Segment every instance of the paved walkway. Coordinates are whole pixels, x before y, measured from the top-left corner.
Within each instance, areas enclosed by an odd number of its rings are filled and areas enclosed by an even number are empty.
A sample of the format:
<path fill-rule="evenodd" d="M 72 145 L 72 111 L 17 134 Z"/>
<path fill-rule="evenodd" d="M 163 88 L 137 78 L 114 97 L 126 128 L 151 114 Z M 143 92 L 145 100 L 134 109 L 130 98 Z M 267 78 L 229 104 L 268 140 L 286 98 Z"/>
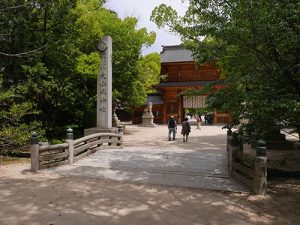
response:
<path fill-rule="evenodd" d="M 177 137 L 175 141 L 167 141 L 167 130 L 166 126 L 160 126 L 153 128 L 140 127 L 132 125 L 127 125 L 124 137 L 124 145 L 123 149 L 103 149 L 77 162 L 73 165 L 54 168 L 48 171 L 66 175 L 78 176 L 125 181 L 153 184 L 199 188 L 214 190 L 241 192 L 248 192 L 245 188 L 229 177 L 227 167 L 227 163 L 225 147 L 226 135 L 226 130 L 222 130 L 220 126 L 203 126 L 201 130 L 197 130 L 193 125 L 191 134 L 187 143 L 183 143 L 181 139 L 181 135 Z M 182 127 L 178 127 L 179 132 Z"/>

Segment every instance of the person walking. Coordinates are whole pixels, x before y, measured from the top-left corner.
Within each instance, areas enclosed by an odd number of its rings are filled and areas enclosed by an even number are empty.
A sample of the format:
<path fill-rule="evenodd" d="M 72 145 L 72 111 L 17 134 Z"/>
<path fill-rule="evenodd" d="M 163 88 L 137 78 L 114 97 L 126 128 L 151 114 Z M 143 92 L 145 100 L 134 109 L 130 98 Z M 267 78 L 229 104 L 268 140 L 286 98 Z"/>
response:
<path fill-rule="evenodd" d="M 211 125 L 213 124 L 213 116 L 214 115 L 210 114 L 208 116 L 208 124 Z"/>
<path fill-rule="evenodd" d="M 175 140 L 175 136 L 177 132 L 177 124 L 175 118 L 174 120 L 174 116 L 171 116 L 169 121 L 168 122 L 168 132 L 169 130 L 168 135 L 169 141 L 171 141 L 171 134 L 173 134 L 173 140 Z"/>
<path fill-rule="evenodd" d="M 201 118 L 201 114 L 197 114 L 196 117 L 196 121 L 197 129 L 201 130 L 201 125 L 202 119 Z"/>
<path fill-rule="evenodd" d="M 183 136 L 183 142 L 187 142 L 190 131 L 191 133 L 191 128 L 190 124 L 188 120 L 188 118 L 185 118 L 182 124 L 182 128 L 181 133 Z"/>

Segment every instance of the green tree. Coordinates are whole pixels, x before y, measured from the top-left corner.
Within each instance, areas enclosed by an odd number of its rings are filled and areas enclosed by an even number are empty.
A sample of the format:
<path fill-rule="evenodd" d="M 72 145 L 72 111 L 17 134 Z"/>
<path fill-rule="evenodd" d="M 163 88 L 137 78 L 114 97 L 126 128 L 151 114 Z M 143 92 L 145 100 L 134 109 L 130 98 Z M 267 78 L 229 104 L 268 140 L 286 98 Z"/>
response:
<path fill-rule="evenodd" d="M 142 59 L 141 52 L 142 47 L 152 45 L 155 39 L 155 33 L 151 32 L 149 34 L 145 28 L 138 29 L 136 28 L 138 20 L 133 17 L 128 17 L 124 19 L 120 19 L 116 13 L 100 7 L 93 0 L 83 1 L 78 4 L 75 12 L 78 16 L 76 23 L 76 28 L 79 32 L 79 40 L 78 45 L 81 52 L 86 55 L 79 61 L 78 68 L 89 70 L 89 76 L 96 80 L 97 72 L 95 69 L 92 75 L 90 68 L 97 68 L 100 64 L 95 60 L 87 60 L 92 58 L 95 59 L 97 51 L 97 45 L 100 39 L 105 35 L 111 36 L 113 41 L 113 59 L 112 63 L 113 73 L 113 96 L 114 102 L 119 102 L 124 107 L 129 109 L 134 106 L 139 105 L 144 103 L 146 96 L 146 89 L 140 74 L 139 73 L 139 61 Z M 96 91 L 96 85 L 91 89 Z M 88 61 L 81 60 L 84 58 Z"/>
<path fill-rule="evenodd" d="M 153 84 L 155 84 L 159 83 L 160 79 L 160 55 L 157 53 L 151 53 L 141 58 L 139 62 L 138 69 L 138 73 L 140 77 L 140 81 L 144 84 L 144 87 L 147 93 L 153 92 L 154 91 L 152 87 Z"/>
<path fill-rule="evenodd" d="M 114 48 L 113 63 L 113 87 L 114 99 L 120 101 L 124 106 L 129 107 L 144 102 L 146 89 L 139 73 L 138 65 L 141 58 L 141 47 L 153 44 L 156 34 L 147 32 L 145 28 L 136 29 L 137 19 L 132 17 L 122 20 L 112 11 L 102 8 L 105 1 L 99 0 L 0 0 L 0 73 L 3 80 L 2 85 L 1 95 L 12 91 L 18 94 L 18 98 L 13 98 L 17 107 L 23 107 L 24 116 L 20 116 L 16 123 L 23 123 L 28 125 L 33 121 L 39 121 L 45 131 L 45 135 L 49 140 L 65 138 L 66 127 L 76 128 L 77 135 L 81 135 L 84 128 L 94 126 L 95 122 L 96 92 L 96 79 L 99 69 L 100 57 L 96 46 L 104 35 L 112 35 Z M 12 107 L 4 108 L 2 113 L 8 113 Z M 11 124 L 5 123 L 12 128 L 16 127 Z M 12 110 L 11 113 L 16 113 L 20 110 Z M 32 112 L 38 112 L 28 116 Z"/>
<path fill-rule="evenodd" d="M 278 130 L 283 128 L 294 129 L 300 134 L 300 89 L 299 56 L 300 46 L 299 23 L 300 5 L 294 0 L 275 1 L 271 0 L 260 0 L 256 1 L 248 0 L 243 1 L 235 0 L 222 1 L 208 0 L 190 0 L 190 5 L 185 15 L 181 18 L 169 7 L 162 5 L 154 9 L 152 19 L 160 26 L 168 26 L 171 31 L 181 34 L 184 42 L 192 49 L 200 62 L 217 60 L 217 62 L 222 69 L 227 88 L 219 91 L 212 91 L 209 103 L 213 107 L 231 111 L 233 115 L 233 121 L 231 125 L 239 125 L 239 131 L 245 135 L 255 131 L 263 135 L 275 129 Z"/>
<path fill-rule="evenodd" d="M 24 149 L 24 146 L 28 151 L 29 142 L 29 138 L 32 131 L 35 131 L 39 133 L 40 137 L 43 137 L 44 131 L 42 128 L 41 123 L 34 119 L 39 112 L 35 110 L 35 106 L 30 102 L 25 100 L 22 94 L 22 89 L 23 87 L 19 85 L 11 88 L 8 90 L 4 90 L 2 84 L 2 79 L 0 76 L 0 154 L 5 154 L 12 151 L 16 152 Z"/>
<path fill-rule="evenodd" d="M 6 91 L 12 88 L 16 85 L 22 86 L 22 94 L 27 101 L 33 104 L 40 113 L 37 119 L 42 122 L 46 130 L 46 136 L 51 139 L 55 137 L 63 137 L 65 133 L 65 128 L 71 125 L 75 124 L 80 126 L 83 114 L 81 109 L 84 109 L 80 100 L 84 92 L 79 92 L 83 80 L 76 76 L 75 69 L 76 61 L 80 54 L 73 40 L 76 39 L 77 33 L 74 27 L 76 18 L 72 11 L 76 5 L 76 0 L 60 0 L 44 1 L 3 1 L 0 18 L 1 22 L 1 30 L 5 37 L 0 40 L 1 58 L 0 63 L 1 71 L 3 75 L 3 87 Z"/>

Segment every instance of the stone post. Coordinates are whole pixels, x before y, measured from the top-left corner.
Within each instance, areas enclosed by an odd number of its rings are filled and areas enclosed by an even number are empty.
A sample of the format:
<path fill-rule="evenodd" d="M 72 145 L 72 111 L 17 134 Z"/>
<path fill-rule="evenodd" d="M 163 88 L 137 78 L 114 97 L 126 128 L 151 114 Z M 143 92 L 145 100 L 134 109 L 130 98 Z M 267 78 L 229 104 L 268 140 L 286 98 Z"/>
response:
<path fill-rule="evenodd" d="M 99 43 L 98 47 L 100 51 L 102 60 L 100 72 L 97 79 L 97 128 L 108 129 L 112 128 L 112 38 L 109 36 L 105 36 Z"/>
<path fill-rule="evenodd" d="M 39 168 L 39 143 L 38 136 L 36 132 L 33 132 L 31 136 L 31 145 L 30 149 L 31 161 L 31 171 L 33 172 L 37 172 Z"/>
<path fill-rule="evenodd" d="M 228 170 L 230 176 L 232 173 L 232 155 L 233 153 L 232 148 L 230 145 L 229 147 L 228 150 L 229 148 L 228 155 Z"/>
<path fill-rule="evenodd" d="M 230 143 L 231 147 L 232 146 L 238 147 L 240 144 L 238 137 L 238 134 L 236 132 L 232 132 L 231 136 L 232 136 Z"/>
<path fill-rule="evenodd" d="M 233 174 L 232 173 L 232 165 L 234 160 L 233 159 L 233 155 L 237 153 L 236 152 L 240 151 L 240 150 L 239 146 L 235 146 L 230 144 L 229 147 L 229 151 L 228 155 L 229 155 L 228 163 L 229 175 Z"/>
<path fill-rule="evenodd" d="M 266 147 L 266 142 L 263 140 L 261 139 L 257 141 L 256 146 L 256 155 L 254 172 L 253 181 L 253 185 L 254 193 L 258 194 L 259 195 L 264 195 L 266 194 L 267 182 L 267 161 L 266 152 L 267 148 Z"/>
<path fill-rule="evenodd" d="M 112 126 L 112 118 L 113 114 L 112 107 L 112 39 L 110 36 L 106 36 L 98 43 L 98 48 L 101 54 L 101 64 L 99 69 L 99 73 L 97 79 L 97 120 L 96 127 L 83 130 L 85 136 L 96 133 L 117 133 L 117 128 Z"/>
<path fill-rule="evenodd" d="M 231 137 L 232 133 L 232 129 L 231 131 L 230 127 L 227 131 L 227 141 L 226 148 L 228 152 L 229 150 L 229 146 L 231 141 L 232 135 Z"/>
<path fill-rule="evenodd" d="M 229 154 L 228 163 L 229 175 L 233 174 L 232 173 L 232 165 L 234 160 L 233 159 L 233 155 L 237 153 L 234 152 L 237 152 L 241 150 L 240 147 L 240 143 L 238 138 L 238 134 L 236 132 L 232 132 L 231 129 L 228 133 L 230 134 L 228 142 L 229 149 L 228 156 Z"/>
<path fill-rule="evenodd" d="M 123 138 L 123 128 L 122 127 L 118 127 L 118 134 L 120 134 Z"/>
<path fill-rule="evenodd" d="M 227 131 L 227 141 L 226 145 L 227 155 L 228 165 L 228 169 L 229 175 L 231 175 L 232 169 L 232 156 L 231 145 L 232 131 L 233 130 L 229 129 Z"/>
<path fill-rule="evenodd" d="M 69 164 L 73 164 L 74 160 L 74 145 L 73 130 L 70 128 L 68 128 L 67 131 L 66 142 L 68 143 L 69 147 L 68 146 L 69 153 L 68 158 Z"/>
<path fill-rule="evenodd" d="M 261 139 L 257 141 L 256 146 L 256 156 L 266 156 L 267 149 L 266 146 L 266 142 L 263 140 Z"/>
<path fill-rule="evenodd" d="M 260 157 L 256 157 L 255 162 L 254 174 L 253 181 L 253 189 L 255 194 L 260 195 L 264 195 L 266 194 L 267 184 L 267 166 L 266 168 L 267 157 L 262 156 Z"/>

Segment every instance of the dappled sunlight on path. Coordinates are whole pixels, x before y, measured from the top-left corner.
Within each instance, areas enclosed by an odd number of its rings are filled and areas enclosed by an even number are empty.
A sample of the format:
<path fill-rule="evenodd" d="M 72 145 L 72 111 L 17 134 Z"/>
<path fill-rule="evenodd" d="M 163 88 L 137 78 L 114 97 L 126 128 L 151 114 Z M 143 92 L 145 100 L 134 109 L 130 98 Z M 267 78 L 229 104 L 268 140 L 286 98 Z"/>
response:
<path fill-rule="evenodd" d="M 253 225 L 283 225 L 290 224 L 288 220 L 282 216 L 280 211 L 274 208 L 275 204 L 270 197 L 257 197 L 244 194 L 215 192 L 195 189 L 178 188 L 148 185 L 139 185 L 108 180 L 99 180 L 90 178 L 68 177 L 60 177 L 49 179 L 36 179 L 34 175 L 27 175 L 26 178 L 15 178 L 1 177 L 0 190 L 0 203 L 2 207 L 0 213 L 0 225 L 36 224 L 91 225 L 103 224 L 108 225 L 130 224 L 149 225 L 164 225 L 168 224 L 177 225 L 185 224 L 190 225 Z"/>
<path fill-rule="evenodd" d="M 299 201 L 299 183 L 292 183 L 288 186 L 281 183 L 272 187 L 269 196 L 255 196 L 247 193 L 217 192 L 205 189 L 208 185 L 224 185 L 223 176 L 228 181 L 227 176 L 224 172 L 225 132 L 215 126 L 218 135 L 212 135 L 208 129 L 200 131 L 193 130 L 189 142 L 184 144 L 178 137 L 176 141 L 167 141 L 165 127 L 158 128 L 154 133 L 133 126 L 128 129 L 131 133 L 124 136 L 126 146 L 122 149 L 103 149 L 98 152 L 101 157 L 97 157 L 97 153 L 82 160 L 78 165 L 57 168 L 70 168 L 72 173 L 54 173 L 47 170 L 42 170 L 35 174 L 30 172 L 28 163 L 23 164 L 0 166 L 0 225 L 37 225 L 41 224 L 86 225 L 96 225 L 100 224 L 111 225 L 127 224 L 150 225 L 242 225 L 288 225 L 297 224 L 300 214 L 297 205 Z M 204 189 L 194 188 L 188 188 L 193 180 L 202 185 Z M 180 181 L 187 186 L 178 188 Z M 295 194 L 290 196 L 287 188 Z M 158 183 L 151 183 L 151 178 Z M 142 131 L 143 135 L 135 136 Z M 219 164 L 210 163 L 209 160 Z"/>

